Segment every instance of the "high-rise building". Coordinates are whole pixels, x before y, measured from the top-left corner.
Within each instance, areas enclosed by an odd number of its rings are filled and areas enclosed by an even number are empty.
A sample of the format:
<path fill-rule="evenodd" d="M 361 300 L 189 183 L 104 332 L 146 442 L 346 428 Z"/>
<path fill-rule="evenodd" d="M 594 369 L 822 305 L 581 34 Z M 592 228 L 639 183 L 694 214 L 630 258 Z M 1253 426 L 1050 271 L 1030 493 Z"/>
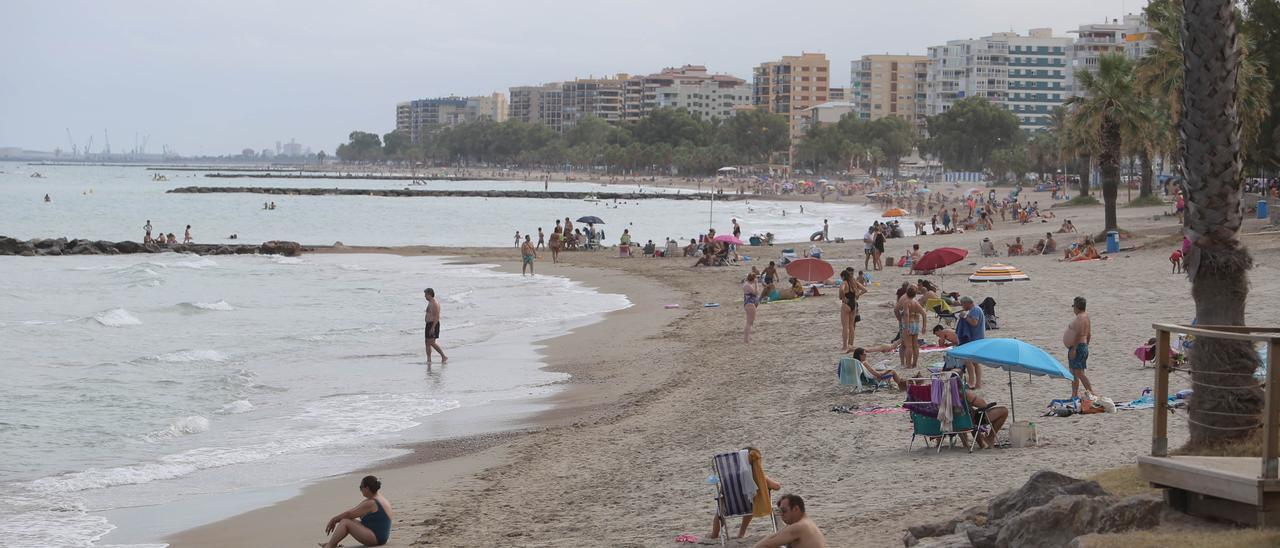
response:
<path fill-rule="evenodd" d="M 1080 25 L 1079 29 L 1067 32 L 1077 35 L 1072 48 L 1071 71 L 1086 70 L 1092 72 L 1097 70 L 1098 58 L 1106 54 L 1122 54 L 1134 61 L 1141 60 L 1154 45 L 1153 30 L 1148 26 L 1144 15 L 1127 14 L 1122 20 L 1113 19 L 1110 23 Z M 1082 95 L 1083 91 L 1072 86 L 1069 92 L 1073 95 Z"/>
<path fill-rule="evenodd" d="M 628 78 L 627 74 L 619 74 L 612 78 L 590 78 L 567 81 L 562 84 L 562 129 L 568 129 L 585 117 L 595 117 L 616 124 L 623 120 L 624 91 L 625 83 Z"/>
<path fill-rule="evenodd" d="M 952 40 L 943 45 L 929 48 L 926 93 L 926 115 L 936 115 L 945 112 L 957 101 L 969 97 L 982 97 L 1013 112 L 1019 118 L 1020 126 L 1025 132 L 1043 130 L 1049 125 L 1052 111 L 1067 99 L 1072 80 L 1069 59 L 1074 41 L 1068 37 L 1056 37 L 1047 29 L 1032 29 L 1026 37 L 1013 32 L 1001 32 L 980 39 Z"/>
<path fill-rule="evenodd" d="M 413 143 L 419 143 L 422 137 L 440 129 L 483 119 L 488 119 L 499 122 L 504 121 L 507 116 L 507 103 L 503 93 L 494 93 L 486 96 L 463 97 L 453 96 L 441 98 L 422 99 L 396 104 L 396 130 L 408 134 Z"/>
<path fill-rule="evenodd" d="M 752 102 L 755 107 L 786 116 L 790 130 L 790 135 L 793 146 L 803 137 L 805 110 L 816 105 L 828 102 L 828 93 L 830 85 L 829 61 L 823 53 L 803 53 L 798 56 L 784 56 L 779 60 L 762 63 L 754 69 Z"/>
<path fill-rule="evenodd" d="M 561 124 L 563 109 L 562 101 L 563 91 L 563 83 L 558 82 L 535 86 L 520 86 L 510 88 L 510 100 L 509 117 L 525 123 L 541 125 L 558 132 L 561 130 Z"/>
<path fill-rule="evenodd" d="M 848 89 L 841 87 L 828 87 L 828 102 L 844 102 L 848 100 Z"/>
<path fill-rule="evenodd" d="M 737 108 L 751 103 L 751 90 L 742 79 L 722 74 L 709 74 L 705 66 L 695 65 L 686 65 L 679 68 L 665 68 L 662 72 L 645 76 L 633 76 L 624 82 L 624 104 L 623 119 L 630 121 L 638 120 L 658 109 L 665 108 L 684 109 L 694 116 L 705 119 L 722 119 L 733 115 Z"/>
<path fill-rule="evenodd" d="M 926 115 L 926 88 L 929 57 L 921 55 L 886 55 L 864 55 L 860 59 L 852 61 L 849 101 L 855 105 L 855 111 L 860 119 L 875 120 L 888 116 L 901 118 L 923 132 Z"/>

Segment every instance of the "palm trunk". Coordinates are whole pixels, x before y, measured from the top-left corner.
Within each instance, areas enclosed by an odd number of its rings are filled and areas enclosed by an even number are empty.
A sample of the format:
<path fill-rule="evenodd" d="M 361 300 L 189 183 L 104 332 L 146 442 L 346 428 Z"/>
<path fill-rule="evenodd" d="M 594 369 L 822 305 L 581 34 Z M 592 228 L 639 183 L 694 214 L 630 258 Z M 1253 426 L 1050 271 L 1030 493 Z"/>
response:
<path fill-rule="evenodd" d="M 1145 198 L 1153 195 L 1153 189 L 1154 175 L 1150 151 L 1144 146 L 1139 153 L 1139 160 L 1141 168 L 1140 198 Z"/>
<path fill-rule="evenodd" d="M 1184 233 L 1194 243 L 1186 260 L 1199 325 L 1243 325 L 1252 257 L 1236 237 L 1243 218 L 1239 207 L 1242 161 L 1240 145 L 1241 125 L 1237 110 L 1237 79 L 1241 54 L 1237 46 L 1236 12 L 1233 0 L 1183 0 L 1184 84 L 1179 144 L 1188 194 Z M 1257 382 L 1249 375 L 1259 366 L 1259 358 L 1249 342 L 1199 337 L 1189 354 L 1196 389 L 1190 403 L 1190 447 L 1210 447 L 1253 436 L 1264 399 Z"/>
<path fill-rule="evenodd" d="M 1092 154 L 1085 154 L 1080 158 L 1083 162 L 1083 166 L 1080 170 L 1080 185 L 1079 194 L 1081 197 L 1090 195 L 1090 176 L 1092 165 Z"/>
<path fill-rule="evenodd" d="M 1109 116 L 1102 122 L 1101 135 L 1101 151 L 1099 155 L 1099 162 L 1105 214 L 1105 230 L 1109 231 L 1117 228 L 1116 209 L 1117 194 L 1120 181 L 1120 161 L 1121 137 L 1119 124 Z"/>

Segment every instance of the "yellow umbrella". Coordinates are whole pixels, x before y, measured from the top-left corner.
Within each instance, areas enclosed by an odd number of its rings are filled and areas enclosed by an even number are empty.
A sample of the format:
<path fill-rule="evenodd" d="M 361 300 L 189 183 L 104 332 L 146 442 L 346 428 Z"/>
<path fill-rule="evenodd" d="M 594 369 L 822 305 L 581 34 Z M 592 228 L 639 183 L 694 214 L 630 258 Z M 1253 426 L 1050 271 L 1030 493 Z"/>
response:
<path fill-rule="evenodd" d="M 894 208 L 886 211 L 881 215 L 884 217 L 897 217 L 906 216 L 910 213 L 901 208 Z"/>

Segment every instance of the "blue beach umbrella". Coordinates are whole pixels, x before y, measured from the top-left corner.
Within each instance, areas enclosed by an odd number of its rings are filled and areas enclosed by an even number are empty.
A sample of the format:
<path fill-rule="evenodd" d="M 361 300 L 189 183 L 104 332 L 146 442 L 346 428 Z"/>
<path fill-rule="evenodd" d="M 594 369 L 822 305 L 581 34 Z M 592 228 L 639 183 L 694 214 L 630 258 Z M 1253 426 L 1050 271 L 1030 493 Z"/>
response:
<path fill-rule="evenodd" d="M 964 361 L 972 361 L 982 365 L 1006 370 L 1009 375 L 1010 404 L 1011 416 L 1016 422 L 1016 415 L 1013 410 L 1013 392 L 1012 373 L 1015 372 L 1073 380 L 1073 376 L 1068 369 L 1043 349 L 1017 339 L 1001 338 L 990 338 L 975 341 L 953 348 L 947 352 L 946 359 L 947 363 L 957 364 Z"/>

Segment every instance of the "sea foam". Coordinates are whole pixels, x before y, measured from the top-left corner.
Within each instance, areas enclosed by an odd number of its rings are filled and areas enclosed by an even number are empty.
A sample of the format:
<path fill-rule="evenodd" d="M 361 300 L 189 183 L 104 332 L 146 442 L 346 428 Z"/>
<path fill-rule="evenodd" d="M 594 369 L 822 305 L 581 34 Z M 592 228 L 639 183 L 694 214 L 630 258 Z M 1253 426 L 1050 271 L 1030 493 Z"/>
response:
<path fill-rule="evenodd" d="M 142 322 L 127 310 L 122 308 L 113 308 L 96 314 L 92 318 L 103 326 L 112 327 L 119 327 L 131 325 L 140 325 Z"/>

